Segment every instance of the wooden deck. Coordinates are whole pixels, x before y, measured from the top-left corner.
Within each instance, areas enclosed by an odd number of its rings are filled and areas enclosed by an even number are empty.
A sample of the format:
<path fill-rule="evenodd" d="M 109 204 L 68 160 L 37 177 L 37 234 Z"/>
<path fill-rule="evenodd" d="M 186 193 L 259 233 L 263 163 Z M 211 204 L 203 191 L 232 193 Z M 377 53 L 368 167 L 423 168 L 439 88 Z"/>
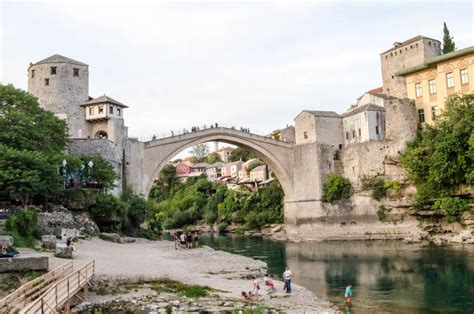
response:
<path fill-rule="evenodd" d="M 72 273 L 73 269 L 73 265 L 72 261 L 66 263 L 59 267 L 31 281 L 26 283 L 12 293 L 0 300 L 0 313 L 16 313 L 37 298 L 55 282 Z"/>

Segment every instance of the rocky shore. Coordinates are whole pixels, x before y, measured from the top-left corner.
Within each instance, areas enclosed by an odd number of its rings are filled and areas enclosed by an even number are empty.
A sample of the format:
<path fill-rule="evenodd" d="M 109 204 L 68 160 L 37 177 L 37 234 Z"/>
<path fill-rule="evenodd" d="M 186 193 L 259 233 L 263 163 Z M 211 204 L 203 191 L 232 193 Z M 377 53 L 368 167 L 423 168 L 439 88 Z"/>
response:
<path fill-rule="evenodd" d="M 294 285 L 292 295 L 282 294 L 283 282 L 274 280 L 278 292 L 268 293 L 261 283 L 261 296 L 259 301 L 246 303 L 241 296 L 241 292 L 252 290 L 252 275 L 261 279 L 266 270 L 266 264 L 261 261 L 204 247 L 191 250 L 175 250 L 173 243 L 168 241 L 152 241 L 137 239 L 135 243 L 114 243 L 95 238 L 90 240 L 81 240 L 76 246 L 77 250 L 74 254 L 74 263 L 76 268 L 91 260 L 96 260 L 95 282 L 118 282 L 119 287 L 123 281 L 142 281 L 143 285 L 118 294 L 96 293 L 96 284 L 87 303 L 82 304 L 75 310 L 80 312 L 97 307 L 105 308 L 142 311 L 146 312 L 169 308 L 170 306 L 179 312 L 209 312 L 230 311 L 241 308 L 255 308 L 260 307 L 280 313 L 334 313 L 337 311 L 326 301 L 320 300 L 304 287 Z M 201 298 L 188 298 L 179 294 L 158 292 L 146 286 L 147 282 L 159 280 L 164 278 L 189 285 L 197 285 L 211 289 L 208 296 Z M 50 261 L 50 269 L 60 265 L 65 261 L 51 256 Z"/>

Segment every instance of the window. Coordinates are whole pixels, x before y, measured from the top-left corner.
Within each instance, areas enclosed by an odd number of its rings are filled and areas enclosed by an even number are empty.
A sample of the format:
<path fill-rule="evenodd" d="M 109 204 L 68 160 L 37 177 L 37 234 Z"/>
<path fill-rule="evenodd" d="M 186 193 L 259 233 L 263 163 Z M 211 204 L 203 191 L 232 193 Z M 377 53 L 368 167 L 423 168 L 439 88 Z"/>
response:
<path fill-rule="evenodd" d="M 103 107 L 104 106 L 99 106 L 98 111 L 99 115 L 100 114 L 104 112 Z"/>
<path fill-rule="evenodd" d="M 419 109 L 418 111 L 419 121 L 420 123 L 424 123 L 425 121 L 424 109 Z"/>
<path fill-rule="evenodd" d="M 376 133 L 378 136 L 379 134 L 379 126 L 377 126 L 375 127 Z"/>
<path fill-rule="evenodd" d="M 79 68 L 73 68 L 73 76 L 75 77 L 79 77 Z"/>
<path fill-rule="evenodd" d="M 428 81 L 429 85 L 429 93 L 432 94 L 436 94 L 437 90 L 436 87 L 436 83 L 434 79 Z"/>
<path fill-rule="evenodd" d="M 119 108 L 117 108 L 117 115 L 120 116 L 121 116 L 121 109 Z"/>
<path fill-rule="evenodd" d="M 110 114 L 114 114 L 114 107 L 112 106 L 109 107 L 109 112 Z"/>
<path fill-rule="evenodd" d="M 432 106 L 431 109 L 432 119 L 433 121 L 436 120 L 436 112 L 437 106 Z"/>
<path fill-rule="evenodd" d="M 89 109 L 89 115 L 94 115 L 94 109 L 95 108 L 91 107 Z"/>
<path fill-rule="evenodd" d="M 467 68 L 465 69 L 461 69 L 460 72 L 461 80 L 461 84 L 464 85 L 469 83 L 469 79 L 468 70 Z"/>
<path fill-rule="evenodd" d="M 353 129 L 352 133 L 352 137 L 355 138 L 355 135 L 356 133 Z"/>
<path fill-rule="evenodd" d="M 346 132 L 346 140 L 350 139 L 349 138 L 349 132 Z"/>
<path fill-rule="evenodd" d="M 454 77 L 452 71 L 451 73 L 447 73 L 446 75 L 446 79 L 447 87 L 450 88 L 454 87 Z"/>
<path fill-rule="evenodd" d="M 31 73 L 31 77 L 34 78 L 35 76 L 35 70 L 33 69 Z"/>
<path fill-rule="evenodd" d="M 57 73 L 57 67 L 50 67 L 50 74 L 52 75 L 56 75 Z"/>
<path fill-rule="evenodd" d="M 44 82 L 45 82 L 45 86 L 49 86 L 49 79 L 45 79 Z"/>
<path fill-rule="evenodd" d="M 361 130 L 359 127 L 358 132 L 359 137 L 361 137 Z"/>
<path fill-rule="evenodd" d="M 416 83 L 415 86 L 416 97 L 422 97 L 423 95 L 422 87 L 421 83 Z"/>
<path fill-rule="evenodd" d="M 307 139 L 308 138 L 307 131 L 304 131 L 303 133 L 304 139 Z"/>

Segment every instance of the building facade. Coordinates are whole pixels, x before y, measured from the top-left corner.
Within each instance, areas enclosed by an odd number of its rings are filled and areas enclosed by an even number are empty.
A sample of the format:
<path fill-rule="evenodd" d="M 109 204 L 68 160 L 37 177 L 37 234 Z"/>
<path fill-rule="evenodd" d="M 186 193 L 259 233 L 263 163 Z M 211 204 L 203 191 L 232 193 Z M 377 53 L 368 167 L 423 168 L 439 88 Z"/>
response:
<path fill-rule="evenodd" d="M 465 94 L 474 92 L 474 46 L 425 60 L 413 67 L 407 68 L 398 72 L 397 75 L 406 81 L 407 96 L 415 101 L 419 122 L 422 123 L 433 124 L 444 108 L 446 98 L 454 94 Z"/>

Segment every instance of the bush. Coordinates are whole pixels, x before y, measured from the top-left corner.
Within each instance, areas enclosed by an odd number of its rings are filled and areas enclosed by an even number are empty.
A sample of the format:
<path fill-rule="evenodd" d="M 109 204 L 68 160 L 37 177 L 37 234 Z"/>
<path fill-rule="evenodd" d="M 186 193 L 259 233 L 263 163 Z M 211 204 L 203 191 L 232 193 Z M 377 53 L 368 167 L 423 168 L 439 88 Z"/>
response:
<path fill-rule="evenodd" d="M 391 190 L 396 191 L 400 191 L 400 186 L 398 182 L 393 180 L 388 180 L 384 181 L 382 178 L 376 177 L 364 177 L 362 180 L 362 188 L 365 190 L 372 190 L 372 198 L 379 201 L 383 198 L 387 197 L 388 192 Z"/>
<path fill-rule="evenodd" d="M 32 237 L 34 231 L 37 225 L 37 213 L 31 210 L 26 209 L 22 209 L 16 212 L 16 216 L 12 217 L 12 221 L 10 222 L 10 230 L 17 231 L 20 236 L 27 238 Z M 13 226 L 13 230 L 11 229 L 12 225 Z"/>
<path fill-rule="evenodd" d="M 119 231 L 124 217 L 125 204 L 117 198 L 112 195 L 104 194 L 99 194 L 97 198 L 96 203 L 90 208 L 90 212 L 94 220 L 102 231 L 113 231 L 111 232 Z"/>
<path fill-rule="evenodd" d="M 227 222 L 223 222 L 219 223 L 218 227 L 218 231 L 219 233 L 223 233 L 226 232 L 227 229 L 229 225 Z"/>
<path fill-rule="evenodd" d="M 453 222 L 457 220 L 457 216 L 462 213 L 468 209 L 467 202 L 464 200 L 457 197 L 446 197 L 439 200 L 435 201 L 433 207 L 436 211 L 441 212 L 447 215 L 445 219 L 447 223 Z"/>
<path fill-rule="evenodd" d="M 391 211 L 391 208 L 388 208 L 383 205 L 381 205 L 377 211 L 377 214 L 380 221 L 383 221 L 386 217 L 386 213 Z"/>
<path fill-rule="evenodd" d="M 348 179 L 336 174 L 329 174 L 326 181 L 323 186 L 323 201 L 326 202 L 335 202 L 335 201 L 348 199 L 352 194 L 352 187 L 350 182 Z"/>

